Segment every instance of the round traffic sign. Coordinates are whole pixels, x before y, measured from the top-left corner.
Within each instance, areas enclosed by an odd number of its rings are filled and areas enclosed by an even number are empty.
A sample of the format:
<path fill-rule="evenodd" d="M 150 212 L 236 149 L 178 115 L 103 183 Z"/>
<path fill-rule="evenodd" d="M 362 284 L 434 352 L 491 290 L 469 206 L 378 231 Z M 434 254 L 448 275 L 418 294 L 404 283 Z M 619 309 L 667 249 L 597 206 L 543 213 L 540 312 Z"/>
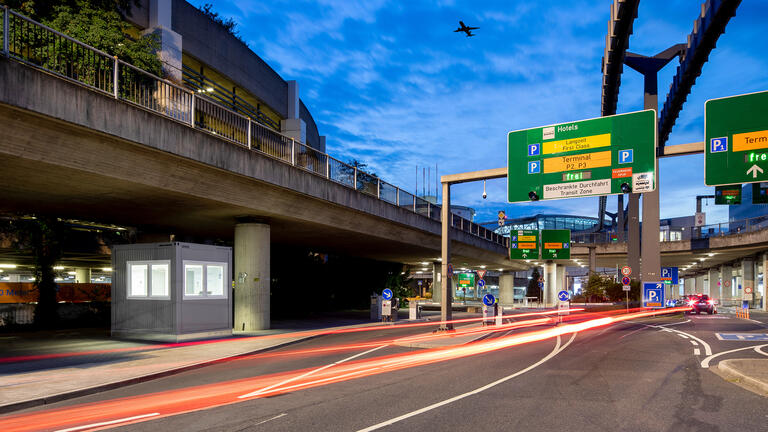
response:
<path fill-rule="evenodd" d="M 384 289 L 382 293 L 382 297 L 386 300 L 391 300 L 393 296 L 393 293 L 391 289 L 387 288 L 385 289 Z"/>
<path fill-rule="evenodd" d="M 541 288 L 545 287 L 544 286 L 544 282 L 542 281 L 541 281 L 538 283 L 538 287 Z"/>
<path fill-rule="evenodd" d="M 491 293 L 487 294 L 483 297 L 483 304 L 485 304 L 487 306 L 492 306 L 495 302 L 495 298 Z"/>
<path fill-rule="evenodd" d="M 621 270 L 622 275 L 627 276 L 629 276 L 630 275 L 632 271 L 630 267 L 628 266 L 624 266 Z"/>
<path fill-rule="evenodd" d="M 570 295 L 567 290 L 562 290 L 558 292 L 557 296 L 559 300 L 564 302 L 569 300 L 570 299 Z"/>
<path fill-rule="evenodd" d="M 731 281 L 727 280 L 724 283 L 724 284 L 726 288 L 731 286 Z"/>
<path fill-rule="evenodd" d="M 624 276 L 622 279 L 622 285 L 630 285 L 631 280 L 630 279 L 628 276 Z"/>
<path fill-rule="evenodd" d="M 448 277 L 452 277 L 453 275 L 453 268 L 452 264 L 449 263 L 447 267 L 447 275 Z"/>
<path fill-rule="evenodd" d="M 479 279 L 477 283 L 479 288 L 483 288 L 485 285 L 485 281 L 483 279 Z"/>
<path fill-rule="evenodd" d="M 745 287 L 744 290 L 745 293 L 748 294 L 752 294 L 753 292 L 753 288 L 751 287 Z"/>

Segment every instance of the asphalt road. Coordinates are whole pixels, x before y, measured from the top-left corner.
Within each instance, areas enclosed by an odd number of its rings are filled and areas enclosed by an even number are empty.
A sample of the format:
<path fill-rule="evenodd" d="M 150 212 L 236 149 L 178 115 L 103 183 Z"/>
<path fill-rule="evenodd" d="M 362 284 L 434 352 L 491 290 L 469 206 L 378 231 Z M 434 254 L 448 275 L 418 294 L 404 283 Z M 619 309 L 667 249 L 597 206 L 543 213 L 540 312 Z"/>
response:
<path fill-rule="evenodd" d="M 728 382 L 701 364 L 708 360 L 710 368 L 725 358 L 766 358 L 753 349 L 733 350 L 766 344 L 768 352 L 768 341 L 721 340 L 716 333 L 768 333 L 768 325 L 724 315 L 678 316 L 635 320 L 484 353 L 324 385 L 121 426 L 116 430 L 135 431 L 179 430 L 245 431 L 405 430 L 506 431 L 668 431 L 768 431 L 768 399 Z M 254 357 L 232 361 L 145 383 L 51 405 L 44 409 L 69 407 L 118 398 L 130 398 L 153 393 L 299 370 L 309 372 L 325 366 L 327 371 L 360 361 L 423 350 L 374 342 L 425 332 L 421 329 L 401 329 L 382 332 L 326 335 Z M 552 327 L 542 326 L 532 329 L 520 329 L 491 336 L 486 340 L 501 340 L 505 334 L 518 334 Z M 307 353 L 327 346 L 360 345 L 336 352 Z"/>

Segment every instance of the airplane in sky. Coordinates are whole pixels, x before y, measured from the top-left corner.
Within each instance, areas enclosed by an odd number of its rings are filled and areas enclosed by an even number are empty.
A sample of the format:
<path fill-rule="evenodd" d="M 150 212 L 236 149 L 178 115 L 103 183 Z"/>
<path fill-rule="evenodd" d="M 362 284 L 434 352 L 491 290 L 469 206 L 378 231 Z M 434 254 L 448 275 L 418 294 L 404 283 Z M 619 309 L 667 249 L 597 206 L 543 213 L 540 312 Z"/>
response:
<path fill-rule="evenodd" d="M 456 32 L 465 32 L 467 37 L 471 37 L 476 35 L 471 32 L 471 30 L 475 30 L 480 28 L 478 27 L 469 27 L 464 24 L 463 21 L 459 21 L 460 25 L 460 27 L 453 31 Z"/>

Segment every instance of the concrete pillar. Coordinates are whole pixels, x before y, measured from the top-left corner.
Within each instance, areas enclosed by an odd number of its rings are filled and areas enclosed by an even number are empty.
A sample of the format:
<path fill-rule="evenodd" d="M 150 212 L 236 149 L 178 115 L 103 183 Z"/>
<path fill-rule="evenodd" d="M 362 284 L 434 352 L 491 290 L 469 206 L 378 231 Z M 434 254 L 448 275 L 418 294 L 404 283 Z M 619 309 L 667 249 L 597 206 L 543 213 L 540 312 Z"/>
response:
<path fill-rule="evenodd" d="M 596 264 L 596 248 L 594 247 L 589 247 L 589 253 L 588 262 L 589 274 L 593 273 L 597 271 Z"/>
<path fill-rule="evenodd" d="M 733 281 L 732 283 L 733 276 L 732 271 L 732 267 L 723 265 L 725 266 L 720 266 L 721 289 L 719 298 L 722 305 L 724 300 L 730 300 L 733 296 L 732 289 L 733 291 Z"/>
<path fill-rule="evenodd" d="M 281 120 L 281 132 L 286 135 L 287 135 L 302 143 L 306 143 L 306 123 L 300 119 L 300 105 L 299 86 L 296 80 L 287 81 L 287 94 L 286 94 L 288 110 L 287 115 L 287 119 Z"/>
<path fill-rule="evenodd" d="M 499 277 L 499 304 L 506 306 L 514 306 L 514 273 L 502 273 Z"/>
<path fill-rule="evenodd" d="M 557 266 L 553 261 L 549 261 L 544 264 L 544 277 L 545 281 L 544 285 L 544 289 L 542 293 L 542 303 L 546 306 L 551 306 L 555 304 L 557 288 Z"/>
<path fill-rule="evenodd" d="M 432 301 L 435 302 L 440 303 L 442 297 L 441 282 L 442 281 L 441 274 L 441 266 L 440 262 L 432 262 L 432 281 L 433 279 L 432 288 Z"/>
<path fill-rule="evenodd" d="M 708 271 L 708 284 L 705 293 L 712 298 L 718 298 L 720 282 L 719 277 L 719 271 L 711 267 Z"/>
<path fill-rule="evenodd" d="M 742 290 L 740 294 L 743 296 L 747 288 L 752 288 L 754 294 L 755 279 L 754 262 L 752 259 L 743 259 L 741 265 L 742 263 Z"/>
<path fill-rule="evenodd" d="M 762 287 L 761 291 L 762 305 L 762 311 L 768 311 L 768 297 L 765 296 L 768 292 L 768 252 L 762 256 Z"/>
<path fill-rule="evenodd" d="M 234 331 L 251 331 L 267 329 L 270 327 L 270 226 L 262 223 L 241 223 L 236 225 L 234 247 L 235 288 L 234 303 L 235 308 L 234 325 Z"/>
<path fill-rule="evenodd" d="M 555 299 L 557 292 L 562 290 L 566 290 L 568 285 L 567 282 L 567 272 L 566 266 L 562 265 L 557 265 L 556 268 L 557 279 L 557 283 L 555 289 Z"/>
<path fill-rule="evenodd" d="M 617 197 L 617 226 L 616 230 L 617 236 L 617 240 L 620 244 L 625 241 L 625 232 L 624 228 L 625 226 L 624 203 L 624 194 L 618 194 Z"/>
<path fill-rule="evenodd" d="M 149 28 L 143 34 L 155 34 L 160 44 L 158 55 L 163 65 L 163 71 L 167 78 L 178 83 L 182 81 L 182 36 L 172 30 L 172 2 L 165 0 L 149 0 Z"/>
<path fill-rule="evenodd" d="M 440 330 L 445 331 L 453 329 L 453 324 L 446 321 L 452 321 L 452 310 L 453 290 L 451 278 L 447 276 L 451 258 L 451 239 L 452 213 L 450 212 L 451 202 L 451 183 L 442 183 L 442 194 L 443 192 L 441 211 L 441 272 L 442 276 L 441 291 L 441 320 L 444 324 L 441 324 Z"/>
<path fill-rule="evenodd" d="M 691 293 L 694 294 L 703 293 L 705 289 L 705 283 L 704 285 L 705 275 L 701 274 L 703 275 L 697 275 L 696 277 L 695 288 L 695 292 Z"/>
<path fill-rule="evenodd" d="M 685 295 L 689 295 L 695 293 L 697 287 L 696 286 L 696 281 L 695 277 L 689 277 L 685 279 L 684 290 Z"/>
<path fill-rule="evenodd" d="M 91 283 L 91 269 L 89 268 L 76 268 L 75 271 L 76 272 L 75 279 L 75 283 Z"/>
<path fill-rule="evenodd" d="M 640 265 L 640 233 L 639 210 L 639 194 L 629 194 L 627 214 L 628 218 L 627 222 L 628 226 L 627 253 L 627 264 L 633 270 L 634 274 L 639 275 L 641 270 Z"/>

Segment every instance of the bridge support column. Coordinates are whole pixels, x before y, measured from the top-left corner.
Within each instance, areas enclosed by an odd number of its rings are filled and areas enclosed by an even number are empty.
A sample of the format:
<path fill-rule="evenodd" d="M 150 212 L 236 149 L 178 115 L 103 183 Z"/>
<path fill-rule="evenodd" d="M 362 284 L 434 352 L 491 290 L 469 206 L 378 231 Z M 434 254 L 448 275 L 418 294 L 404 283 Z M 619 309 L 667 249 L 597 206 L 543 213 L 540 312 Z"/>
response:
<path fill-rule="evenodd" d="M 543 269 L 545 282 L 542 294 L 542 302 L 547 308 L 555 305 L 557 289 L 557 283 L 558 279 L 557 274 L 557 264 L 551 261 L 549 261 L 544 263 Z"/>
<path fill-rule="evenodd" d="M 704 285 L 705 276 L 703 275 L 697 275 L 696 278 L 695 286 L 695 290 L 692 294 L 704 293 L 705 291 L 705 283 Z"/>
<path fill-rule="evenodd" d="M 593 273 L 597 271 L 596 266 L 596 248 L 594 247 L 589 247 L 589 248 L 588 264 L 589 274 Z"/>
<path fill-rule="evenodd" d="M 716 269 L 710 268 L 708 271 L 708 284 L 705 293 L 712 298 L 715 298 L 719 293 L 718 287 L 720 286 L 719 273 Z"/>
<path fill-rule="evenodd" d="M 507 306 L 514 306 L 514 272 L 512 273 L 502 273 L 499 277 L 499 304 Z"/>
<path fill-rule="evenodd" d="M 762 288 L 761 292 L 762 304 L 762 311 L 768 311 L 768 297 L 765 295 L 768 294 L 768 253 L 762 256 Z"/>
<path fill-rule="evenodd" d="M 726 298 L 730 300 L 733 296 L 732 287 L 733 289 L 733 281 L 732 283 L 733 276 L 732 271 L 732 267 L 724 265 L 720 267 L 720 273 L 721 283 L 718 298 L 721 305 Z"/>
<path fill-rule="evenodd" d="M 442 298 L 442 292 L 441 285 L 442 287 L 441 270 L 441 262 L 432 262 L 432 302 L 440 303 Z"/>
<path fill-rule="evenodd" d="M 738 294 L 743 296 L 743 295 L 747 290 L 748 288 L 752 288 L 752 290 L 754 299 L 755 276 L 754 261 L 751 259 L 745 259 L 741 262 L 742 266 L 742 291 Z"/>
<path fill-rule="evenodd" d="M 235 280 L 234 307 L 234 331 L 251 331 L 267 329 L 270 327 L 270 225 L 262 223 L 240 223 L 235 226 L 234 258 Z"/>
<path fill-rule="evenodd" d="M 78 283 L 91 283 L 91 269 L 89 268 L 76 268 L 75 271 L 76 273 L 75 278 L 75 282 Z"/>
<path fill-rule="evenodd" d="M 685 279 L 684 288 L 684 293 L 685 295 L 689 295 L 695 293 L 696 289 L 696 278 L 694 277 L 690 277 Z"/>

